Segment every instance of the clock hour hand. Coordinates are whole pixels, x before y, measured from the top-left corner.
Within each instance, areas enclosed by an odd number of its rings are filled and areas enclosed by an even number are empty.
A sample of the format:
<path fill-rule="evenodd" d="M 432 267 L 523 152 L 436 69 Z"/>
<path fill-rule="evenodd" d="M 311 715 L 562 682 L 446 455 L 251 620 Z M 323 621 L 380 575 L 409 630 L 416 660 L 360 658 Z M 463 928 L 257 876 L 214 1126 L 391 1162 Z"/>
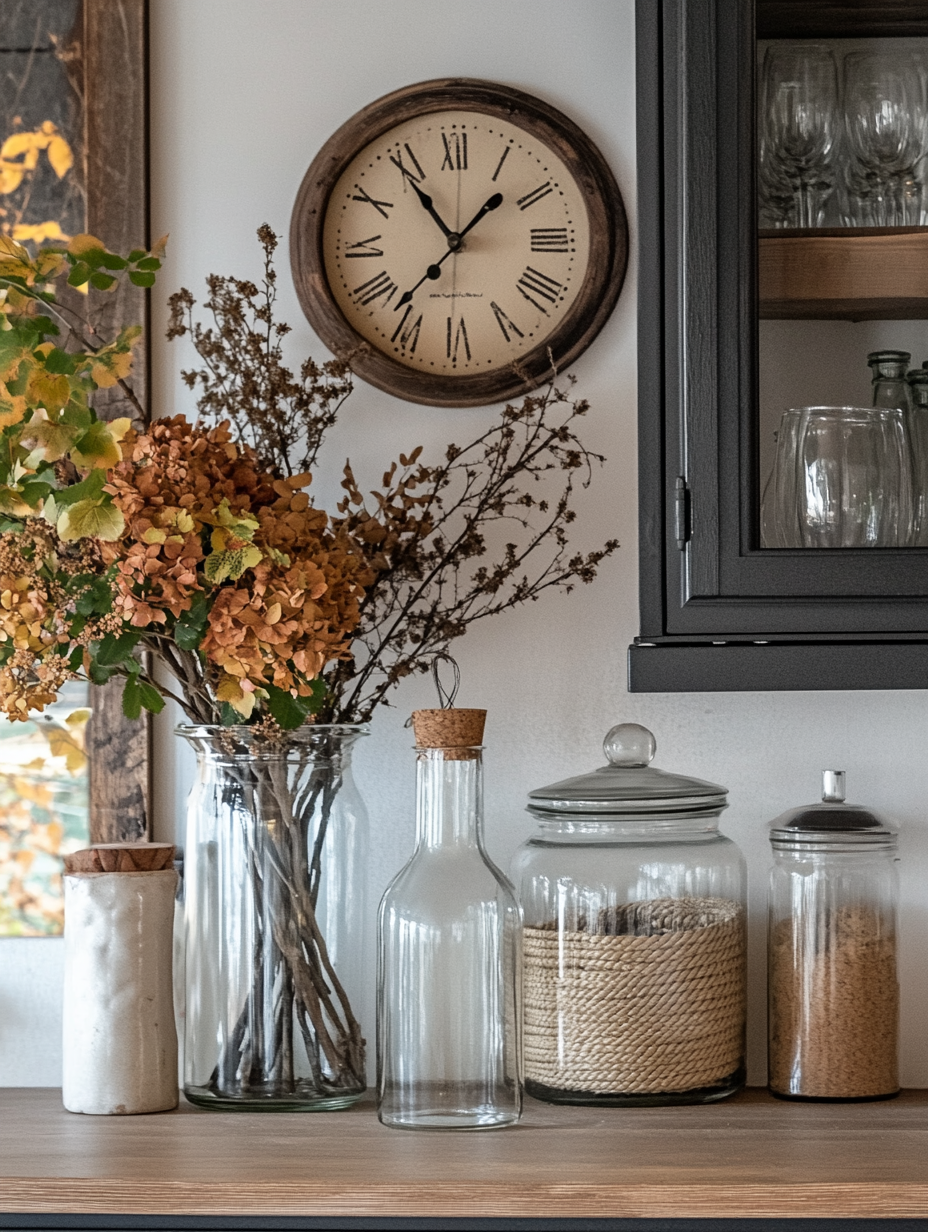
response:
<path fill-rule="evenodd" d="M 498 208 L 503 203 L 503 197 L 501 193 L 496 193 L 487 200 L 474 217 L 457 235 L 457 242 L 452 246 L 456 248 L 459 247 L 461 241 L 475 226 L 486 214 Z M 448 241 L 451 247 L 452 236 L 449 236 Z"/>
<path fill-rule="evenodd" d="M 450 228 L 448 228 L 435 209 L 431 197 L 421 191 L 415 181 L 409 180 L 422 206 L 426 210 L 436 223 L 444 235 L 447 236 L 451 234 Z"/>

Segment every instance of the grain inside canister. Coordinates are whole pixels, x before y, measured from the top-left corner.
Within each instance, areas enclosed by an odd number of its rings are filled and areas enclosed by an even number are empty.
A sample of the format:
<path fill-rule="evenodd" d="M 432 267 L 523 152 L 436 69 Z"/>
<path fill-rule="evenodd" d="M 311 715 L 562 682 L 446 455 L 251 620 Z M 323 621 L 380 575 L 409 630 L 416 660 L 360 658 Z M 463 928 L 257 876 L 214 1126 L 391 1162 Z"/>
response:
<path fill-rule="evenodd" d="M 769 1082 L 774 1091 L 828 1099 L 876 1097 L 897 1091 L 899 1085 L 897 1057 L 899 994 L 896 972 L 896 939 L 879 910 L 860 906 L 835 909 L 819 921 L 818 935 L 811 945 L 800 933 L 801 921 L 793 918 L 782 920 L 772 930 L 769 967 L 771 1014 L 769 1060 Z"/>
<path fill-rule="evenodd" d="M 628 904 L 596 918 L 597 931 L 557 931 L 556 927 L 524 929 L 524 1043 L 526 1079 L 548 1088 L 597 1095 L 614 1093 L 661 1094 L 707 1088 L 731 1078 L 742 1062 L 744 1016 L 744 914 L 739 902 L 708 897 L 653 900 Z"/>

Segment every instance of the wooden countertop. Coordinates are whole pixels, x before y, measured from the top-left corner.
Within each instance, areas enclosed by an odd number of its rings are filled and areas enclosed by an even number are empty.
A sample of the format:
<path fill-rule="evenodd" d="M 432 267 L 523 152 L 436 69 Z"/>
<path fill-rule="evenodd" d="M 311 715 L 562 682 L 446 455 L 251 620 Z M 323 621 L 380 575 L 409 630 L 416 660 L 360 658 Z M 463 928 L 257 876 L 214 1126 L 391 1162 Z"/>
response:
<path fill-rule="evenodd" d="M 928 1217 L 928 1091 L 910 1091 L 893 1101 L 863 1104 L 805 1104 L 777 1101 L 755 1089 L 718 1104 L 700 1107 L 597 1110 L 550 1106 L 528 1099 L 524 1122 L 512 1129 L 471 1133 L 415 1133 L 385 1129 L 378 1123 L 370 1100 L 344 1112 L 305 1114 L 218 1114 L 183 1105 L 176 1113 L 121 1118 L 73 1115 L 63 1111 L 56 1089 L 0 1090 L 0 1213 L 98 1214 L 478 1217 Z"/>

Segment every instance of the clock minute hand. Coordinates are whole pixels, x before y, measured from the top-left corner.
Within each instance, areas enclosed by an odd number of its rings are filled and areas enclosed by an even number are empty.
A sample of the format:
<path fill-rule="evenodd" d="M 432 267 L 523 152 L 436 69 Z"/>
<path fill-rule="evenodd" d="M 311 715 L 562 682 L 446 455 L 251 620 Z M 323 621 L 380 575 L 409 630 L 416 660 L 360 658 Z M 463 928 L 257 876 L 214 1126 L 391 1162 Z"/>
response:
<path fill-rule="evenodd" d="M 427 279 L 436 280 L 441 276 L 441 265 L 444 261 L 456 249 L 450 248 L 443 255 L 438 262 L 429 266 L 421 279 L 416 283 L 414 287 L 403 294 L 395 306 L 394 311 L 396 311 L 410 302 L 413 298 L 415 292 Z"/>
<path fill-rule="evenodd" d="M 444 235 L 447 236 L 451 234 L 450 228 L 448 228 L 435 209 L 431 197 L 421 191 L 416 182 L 409 180 L 422 206 L 426 210 L 436 223 Z"/>

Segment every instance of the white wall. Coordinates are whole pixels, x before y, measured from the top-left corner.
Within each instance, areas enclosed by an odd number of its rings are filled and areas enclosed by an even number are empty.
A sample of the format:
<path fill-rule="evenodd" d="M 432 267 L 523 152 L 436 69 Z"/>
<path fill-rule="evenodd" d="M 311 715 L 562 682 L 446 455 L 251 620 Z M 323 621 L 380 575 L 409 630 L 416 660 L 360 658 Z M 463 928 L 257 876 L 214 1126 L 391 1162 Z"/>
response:
<path fill-rule="evenodd" d="M 646 723 L 658 737 L 658 765 L 729 785 L 732 803 L 722 826 L 745 850 L 751 871 L 752 927 L 751 1082 L 763 1082 L 763 908 L 769 853 L 765 825 L 786 807 L 815 799 L 822 767 L 847 768 L 851 795 L 896 819 L 903 834 L 903 1081 L 928 1086 L 928 958 L 924 882 L 928 873 L 927 764 L 924 755 L 928 701 L 924 693 L 627 695 L 625 648 L 637 631 L 635 273 L 633 261 L 618 309 L 574 370 L 593 408 L 586 431 L 589 444 L 610 459 L 581 503 L 576 545 L 591 548 L 614 534 L 624 546 L 594 584 L 567 597 L 554 595 L 474 630 L 455 649 L 464 676 L 460 704 L 487 707 L 487 828 L 490 851 L 503 866 L 532 827 L 523 807 L 527 790 L 601 764 L 600 740 L 611 725 L 624 719 Z M 616 172 L 635 236 L 633 0 L 392 0 L 152 0 L 153 234 L 171 231 L 168 261 L 155 296 L 155 413 L 193 412 L 192 398 L 176 374 L 192 355 L 162 341 L 165 295 L 183 284 L 199 296 L 209 271 L 256 278 L 260 269 L 254 229 L 266 220 L 284 237 L 300 179 L 321 143 L 351 114 L 381 94 L 411 82 L 444 75 L 474 75 L 528 90 L 560 108 L 590 133 Z M 434 453 L 491 420 L 491 410 L 434 410 L 403 403 L 360 385 L 329 443 L 330 472 L 318 476 L 317 496 L 332 495 L 345 454 L 373 481 L 395 453 L 421 442 Z M 0 1083 L 48 1083 L 57 1063 L 57 1022 L 38 1002 L 58 986 L 58 942 L 4 942 L 0 947 Z M 413 680 L 396 692 L 396 709 L 381 712 L 358 756 L 359 780 L 372 812 L 376 892 L 408 856 L 412 839 L 413 759 L 403 722 L 412 707 L 435 704 L 425 681 Z M 171 834 L 191 768 L 163 722 L 159 728 L 155 778 L 158 838 Z M 304 323 L 290 286 L 285 254 L 281 264 L 281 311 L 294 327 L 294 353 L 325 354 Z"/>

